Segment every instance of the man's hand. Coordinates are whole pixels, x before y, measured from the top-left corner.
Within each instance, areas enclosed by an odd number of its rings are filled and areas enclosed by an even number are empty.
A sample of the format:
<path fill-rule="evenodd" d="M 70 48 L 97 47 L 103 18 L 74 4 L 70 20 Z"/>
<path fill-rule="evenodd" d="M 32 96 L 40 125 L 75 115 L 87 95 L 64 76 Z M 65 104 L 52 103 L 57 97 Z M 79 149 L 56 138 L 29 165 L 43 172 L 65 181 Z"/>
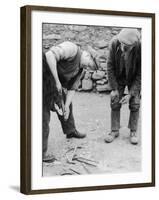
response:
<path fill-rule="evenodd" d="M 113 103 L 115 103 L 119 101 L 119 94 L 118 90 L 112 90 L 111 94 L 109 95 L 111 95 L 111 99 Z"/>
<path fill-rule="evenodd" d="M 127 95 L 126 95 L 121 99 L 119 103 L 123 104 L 127 104 L 129 101 L 131 97 L 131 95 L 129 94 Z"/>
<path fill-rule="evenodd" d="M 62 86 L 60 82 L 57 82 L 56 85 L 57 91 L 59 95 L 62 95 Z"/>
<path fill-rule="evenodd" d="M 65 104 L 64 113 L 64 120 L 67 121 L 69 117 L 70 111 L 69 106 L 66 106 Z"/>
<path fill-rule="evenodd" d="M 59 106 L 55 103 L 54 102 L 54 106 L 57 113 L 61 116 L 63 116 L 63 112 L 61 107 L 60 109 Z"/>

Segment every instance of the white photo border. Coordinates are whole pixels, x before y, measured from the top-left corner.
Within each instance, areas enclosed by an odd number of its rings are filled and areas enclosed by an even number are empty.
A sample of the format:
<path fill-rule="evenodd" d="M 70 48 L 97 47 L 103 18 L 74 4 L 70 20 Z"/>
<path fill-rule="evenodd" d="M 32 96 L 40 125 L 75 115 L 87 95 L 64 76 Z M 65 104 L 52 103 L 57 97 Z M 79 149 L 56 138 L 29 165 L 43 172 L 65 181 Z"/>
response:
<path fill-rule="evenodd" d="M 148 17 L 130 16 L 103 15 L 83 13 L 75 13 L 33 10 L 31 11 L 31 36 L 32 40 L 31 47 L 31 83 L 32 81 L 31 90 L 31 103 L 32 107 L 31 114 L 32 121 L 31 138 L 31 190 L 41 190 L 67 188 L 89 187 L 94 186 L 102 186 L 132 184 L 152 183 L 152 106 L 152 36 L 152 18 Z M 42 131 L 42 23 L 76 24 L 81 25 L 113 26 L 120 27 L 135 27 L 142 29 L 142 106 L 141 111 L 142 126 L 141 132 L 142 136 L 142 171 L 137 173 L 106 174 L 94 175 L 67 176 L 55 177 L 42 177 L 42 139 L 41 135 Z"/>

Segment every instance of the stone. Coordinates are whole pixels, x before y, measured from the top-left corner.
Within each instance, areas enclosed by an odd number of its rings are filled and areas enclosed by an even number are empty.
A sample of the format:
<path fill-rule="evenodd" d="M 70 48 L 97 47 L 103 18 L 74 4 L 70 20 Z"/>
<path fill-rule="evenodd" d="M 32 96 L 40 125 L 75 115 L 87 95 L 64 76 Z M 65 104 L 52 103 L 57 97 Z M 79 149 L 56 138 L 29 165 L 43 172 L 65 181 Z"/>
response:
<path fill-rule="evenodd" d="M 43 35 L 43 39 L 49 39 L 60 40 L 61 38 L 61 36 L 57 34 L 51 34 L 47 35 Z"/>
<path fill-rule="evenodd" d="M 109 29 L 107 32 L 106 30 L 105 36 L 105 40 L 110 41 L 112 37 L 111 32 Z"/>
<path fill-rule="evenodd" d="M 100 63 L 106 63 L 106 59 L 105 55 L 102 55 L 98 58 Z"/>
<path fill-rule="evenodd" d="M 106 35 L 110 35 L 111 33 L 110 29 L 109 31 L 108 29 L 106 32 Z"/>
<path fill-rule="evenodd" d="M 87 51 L 89 51 L 92 55 L 93 57 L 97 57 L 98 56 L 98 52 L 93 48 L 91 46 L 87 46 Z"/>
<path fill-rule="evenodd" d="M 103 40 L 99 40 L 101 41 L 97 41 L 93 44 L 100 49 L 102 49 L 108 47 L 108 42 L 107 42 Z"/>
<path fill-rule="evenodd" d="M 118 33 L 118 31 L 114 31 L 116 30 L 112 31 L 113 36 L 114 35 L 117 35 Z"/>
<path fill-rule="evenodd" d="M 112 90 L 109 84 L 109 83 L 102 85 L 98 85 L 96 86 L 96 90 L 99 92 L 110 92 Z"/>
<path fill-rule="evenodd" d="M 79 32 L 83 31 L 87 29 L 87 26 L 80 26 L 70 25 L 69 28 L 70 30 L 79 31 Z"/>
<path fill-rule="evenodd" d="M 91 73 L 88 71 L 86 71 L 84 78 L 85 79 L 91 79 Z"/>
<path fill-rule="evenodd" d="M 87 91 L 88 91 L 92 90 L 93 86 L 93 81 L 90 79 L 83 79 L 82 82 L 82 90 Z"/>
<path fill-rule="evenodd" d="M 98 70 L 96 71 L 92 74 L 92 79 L 95 80 L 99 80 L 104 78 L 105 74 L 105 72 L 103 71 Z"/>
<path fill-rule="evenodd" d="M 103 63 L 105 62 L 101 63 L 100 62 L 100 67 L 104 70 L 108 69 L 107 68 L 107 63 Z"/>
<path fill-rule="evenodd" d="M 89 35 L 87 34 L 78 34 L 78 37 L 77 37 L 79 41 L 81 41 L 82 42 L 83 40 L 85 44 L 89 39 Z"/>
<path fill-rule="evenodd" d="M 99 85 L 103 85 L 107 83 L 108 81 L 108 80 L 104 78 L 105 79 L 103 79 L 96 81 L 96 84 Z"/>
<path fill-rule="evenodd" d="M 100 63 L 105 63 L 107 59 L 107 56 L 105 51 L 106 50 L 100 49 L 96 51 L 97 53 L 95 57 L 99 67 L 101 70 Z"/>
<path fill-rule="evenodd" d="M 121 29 L 122 28 L 114 27 L 111 29 L 114 31 L 118 31 L 118 33 Z"/>
<path fill-rule="evenodd" d="M 105 52 L 105 56 L 106 60 L 107 60 L 109 53 L 109 49 L 106 49 Z"/>
<path fill-rule="evenodd" d="M 76 34 L 71 32 L 66 32 L 65 34 L 64 32 L 64 37 L 68 39 L 74 39 L 76 36 Z"/>
<path fill-rule="evenodd" d="M 97 51 L 97 55 L 98 59 L 105 59 L 105 61 L 107 57 L 106 50 L 107 49 L 100 49 Z"/>

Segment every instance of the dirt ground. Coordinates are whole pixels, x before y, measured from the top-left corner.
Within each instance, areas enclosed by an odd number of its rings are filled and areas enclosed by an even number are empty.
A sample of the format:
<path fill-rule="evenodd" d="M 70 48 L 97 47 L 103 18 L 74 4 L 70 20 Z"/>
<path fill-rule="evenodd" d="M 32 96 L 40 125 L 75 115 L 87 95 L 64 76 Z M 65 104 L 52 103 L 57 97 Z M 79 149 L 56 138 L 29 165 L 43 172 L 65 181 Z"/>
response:
<path fill-rule="evenodd" d="M 136 172 L 141 170 L 141 123 L 139 119 L 139 125 L 138 132 L 140 136 L 140 141 L 138 145 L 134 145 L 130 144 L 129 139 L 129 129 L 127 128 L 129 113 L 128 105 L 123 105 L 121 111 L 121 124 L 120 135 L 114 142 L 109 144 L 104 142 L 105 135 L 110 131 L 110 99 L 108 94 L 98 94 L 94 93 L 76 92 L 73 102 L 73 110 L 77 129 L 82 132 L 86 133 L 87 137 L 83 139 L 66 139 L 66 138 L 62 131 L 59 120 L 57 118 L 56 114 L 52 112 L 51 115 L 50 129 L 49 144 L 48 148 L 49 152 L 54 154 L 57 159 L 57 161 L 53 163 L 43 163 L 43 176 L 75 175 L 82 174 L 116 173 Z M 69 163 L 68 160 L 71 161 L 73 153 L 78 157 L 83 157 L 89 159 L 86 163 L 73 160 L 73 163 Z M 74 151 L 74 147 L 78 147 L 75 153 Z"/>

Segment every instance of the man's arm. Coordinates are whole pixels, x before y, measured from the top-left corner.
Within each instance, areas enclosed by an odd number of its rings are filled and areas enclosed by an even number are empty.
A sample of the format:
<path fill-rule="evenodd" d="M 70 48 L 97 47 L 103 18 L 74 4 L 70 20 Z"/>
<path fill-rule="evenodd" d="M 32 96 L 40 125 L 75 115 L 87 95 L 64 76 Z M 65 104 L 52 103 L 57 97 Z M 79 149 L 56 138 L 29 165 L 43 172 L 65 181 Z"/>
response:
<path fill-rule="evenodd" d="M 69 116 L 70 112 L 70 107 L 69 109 L 71 102 L 72 104 L 72 100 L 75 94 L 75 90 L 68 90 L 66 97 L 66 100 L 64 108 L 64 119 L 67 120 Z"/>
<path fill-rule="evenodd" d="M 75 90 L 68 90 L 67 93 L 66 98 L 65 107 L 69 107 L 72 102 L 72 100 L 75 94 Z"/>
<path fill-rule="evenodd" d="M 138 55 L 137 69 L 136 76 L 131 86 L 130 91 L 130 95 L 132 96 L 136 96 L 138 93 L 139 95 L 139 93 L 141 89 L 141 46 L 139 46 Z"/>
<path fill-rule="evenodd" d="M 107 66 L 108 80 L 110 85 L 112 89 L 113 90 L 117 90 L 118 86 L 115 75 L 115 41 L 113 41 L 115 40 L 111 41 L 109 48 L 109 53 L 108 57 Z"/>
<path fill-rule="evenodd" d="M 138 70 L 135 80 L 134 80 L 130 89 L 130 95 L 132 96 L 136 96 L 138 93 L 139 95 L 139 93 L 141 89 L 141 66 Z"/>
<path fill-rule="evenodd" d="M 57 61 L 55 55 L 50 51 L 49 50 L 46 54 L 46 59 L 52 74 L 55 80 L 56 85 L 58 92 L 62 92 L 62 87 L 58 76 L 57 69 Z"/>

